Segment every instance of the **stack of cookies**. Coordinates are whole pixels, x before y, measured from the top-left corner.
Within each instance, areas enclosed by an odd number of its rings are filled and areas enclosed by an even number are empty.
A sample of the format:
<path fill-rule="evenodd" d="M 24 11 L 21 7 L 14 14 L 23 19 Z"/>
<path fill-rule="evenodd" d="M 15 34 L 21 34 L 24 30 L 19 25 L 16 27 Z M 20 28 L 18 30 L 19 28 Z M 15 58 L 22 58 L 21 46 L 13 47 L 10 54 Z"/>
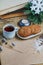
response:
<path fill-rule="evenodd" d="M 30 36 L 30 35 L 39 33 L 41 31 L 41 27 L 38 25 L 29 25 L 31 26 L 26 26 L 22 27 L 18 30 L 18 34 L 22 37 L 25 37 Z"/>

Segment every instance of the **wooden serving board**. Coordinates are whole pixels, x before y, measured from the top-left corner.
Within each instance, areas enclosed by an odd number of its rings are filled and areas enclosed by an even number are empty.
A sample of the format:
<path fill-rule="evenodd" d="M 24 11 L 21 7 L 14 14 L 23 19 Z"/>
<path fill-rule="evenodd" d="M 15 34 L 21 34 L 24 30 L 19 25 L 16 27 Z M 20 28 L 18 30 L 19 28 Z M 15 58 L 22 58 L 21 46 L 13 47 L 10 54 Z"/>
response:
<path fill-rule="evenodd" d="M 1 15 L 0 17 L 4 19 L 6 19 L 14 17 L 19 17 L 25 15 L 23 14 L 25 13 L 21 12 L 14 13 L 16 12 L 4 15 Z"/>
<path fill-rule="evenodd" d="M 1 59 L 1 61 L 2 65 L 33 65 L 38 64 L 36 65 L 40 64 L 38 65 L 43 65 L 43 64 L 40 63 L 43 63 L 43 51 L 40 53 L 35 51 L 35 47 L 34 44 L 35 46 L 34 40 L 40 36 L 38 36 L 27 40 L 22 40 L 17 37 L 14 38 L 10 40 L 7 40 L 8 44 L 12 43 L 10 42 L 15 42 L 15 46 L 12 48 L 11 48 L 7 45 L 3 45 L 3 50 L 0 55 Z M 13 25 L 17 26 L 17 23 L 20 19 L 25 18 L 24 16 L 22 17 L 18 17 L 16 18 L 6 19 L 10 21 L 9 23 L 13 24 Z M 5 22 L 2 24 L 0 21 L 0 28 L 2 28 L 5 24 Z M 42 31 L 43 33 L 43 22 L 41 25 Z M 0 30 L 1 32 L 2 30 L 3 29 Z M 2 39 L 1 37 L 0 40 Z M 6 23 L 8 23 L 7 21 Z"/>

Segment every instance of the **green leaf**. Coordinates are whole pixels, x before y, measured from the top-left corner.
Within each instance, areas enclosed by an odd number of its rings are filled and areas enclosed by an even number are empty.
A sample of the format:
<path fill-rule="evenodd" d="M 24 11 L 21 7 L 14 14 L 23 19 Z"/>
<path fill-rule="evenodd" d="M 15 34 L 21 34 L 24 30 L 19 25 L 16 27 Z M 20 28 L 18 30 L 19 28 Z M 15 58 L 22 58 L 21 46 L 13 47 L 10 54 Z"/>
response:
<path fill-rule="evenodd" d="M 28 19 L 33 23 L 36 24 L 40 24 L 42 22 L 40 18 L 34 15 L 30 15 L 29 17 L 28 15 Z"/>
<path fill-rule="evenodd" d="M 43 22 L 43 17 L 40 17 L 41 22 Z"/>
<path fill-rule="evenodd" d="M 25 6 L 24 8 L 25 8 L 29 9 L 32 4 L 33 3 L 28 2 Z"/>
<path fill-rule="evenodd" d="M 35 11 L 32 11 L 32 14 L 35 15 Z"/>
<path fill-rule="evenodd" d="M 28 19 L 33 22 L 35 19 L 36 18 L 32 15 L 30 15 L 29 14 Z"/>
<path fill-rule="evenodd" d="M 42 12 L 38 15 L 41 15 L 39 16 L 43 18 L 43 12 Z"/>
<path fill-rule="evenodd" d="M 30 14 L 32 12 L 30 10 L 26 10 L 25 9 L 24 14 Z"/>
<path fill-rule="evenodd" d="M 43 11 L 41 11 L 40 13 L 42 16 L 43 12 Z"/>
<path fill-rule="evenodd" d="M 41 21 L 43 22 L 43 12 L 40 12 L 39 16 L 40 16 Z"/>

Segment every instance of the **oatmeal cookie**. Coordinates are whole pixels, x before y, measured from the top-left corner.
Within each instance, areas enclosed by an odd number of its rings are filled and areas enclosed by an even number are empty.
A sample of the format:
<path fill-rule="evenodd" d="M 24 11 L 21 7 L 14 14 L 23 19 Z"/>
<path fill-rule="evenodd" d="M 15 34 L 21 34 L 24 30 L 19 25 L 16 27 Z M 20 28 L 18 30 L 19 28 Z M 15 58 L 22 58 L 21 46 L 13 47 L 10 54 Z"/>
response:
<path fill-rule="evenodd" d="M 18 32 L 19 35 L 23 37 L 27 37 L 27 36 L 31 35 L 31 29 L 27 26 L 23 26 L 25 27 L 20 28 Z"/>

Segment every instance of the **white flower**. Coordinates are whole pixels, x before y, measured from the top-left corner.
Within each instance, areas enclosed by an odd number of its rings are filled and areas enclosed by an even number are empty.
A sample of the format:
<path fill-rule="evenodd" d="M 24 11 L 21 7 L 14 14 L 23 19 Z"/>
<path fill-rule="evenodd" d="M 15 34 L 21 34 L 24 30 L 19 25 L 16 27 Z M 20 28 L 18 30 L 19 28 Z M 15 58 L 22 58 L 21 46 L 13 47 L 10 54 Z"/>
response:
<path fill-rule="evenodd" d="M 32 9 L 30 10 L 34 10 L 36 15 L 37 14 L 39 14 L 42 10 L 43 12 L 43 1 L 41 0 L 33 0 L 31 1 L 32 5 L 30 8 Z"/>

